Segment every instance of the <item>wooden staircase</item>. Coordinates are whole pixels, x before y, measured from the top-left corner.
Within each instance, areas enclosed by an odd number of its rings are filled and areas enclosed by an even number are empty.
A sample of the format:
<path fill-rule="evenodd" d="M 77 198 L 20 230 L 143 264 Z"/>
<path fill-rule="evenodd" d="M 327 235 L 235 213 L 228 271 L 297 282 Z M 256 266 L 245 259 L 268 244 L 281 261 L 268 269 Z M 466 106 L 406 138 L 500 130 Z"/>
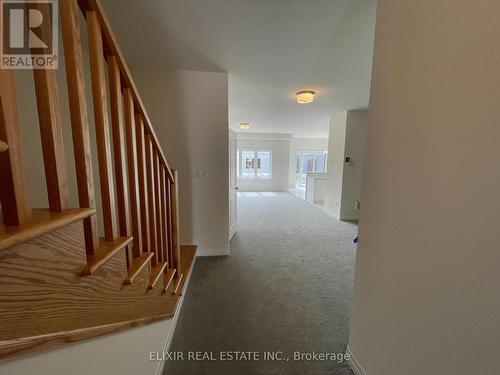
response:
<path fill-rule="evenodd" d="M 13 71 L 0 69 L 0 198 L 2 213 L 0 220 L 0 358 L 41 350 L 173 316 L 196 253 L 196 245 L 179 246 L 178 172 L 170 168 L 130 73 L 101 6 L 97 0 L 58 0 L 63 42 L 68 93 L 58 93 L 55 70 L 33 69 L 49 206 L 45 209 L 32 209 L 29 202 L 29 190 L 27 186 Z M 69 101 L 79 208 L 70 208 L 63 139 L 61 118 L 59 97 Z M 88 41 L 97 154 L 92 156 L 85 86 L 79 17 L 80 10 L 85 17 Z M 102 212 L 96 212 L 92 159 L 96 155 L 98 159 Z M 96 215 L 102 215 L 104 236 L 99 239 Z"/>

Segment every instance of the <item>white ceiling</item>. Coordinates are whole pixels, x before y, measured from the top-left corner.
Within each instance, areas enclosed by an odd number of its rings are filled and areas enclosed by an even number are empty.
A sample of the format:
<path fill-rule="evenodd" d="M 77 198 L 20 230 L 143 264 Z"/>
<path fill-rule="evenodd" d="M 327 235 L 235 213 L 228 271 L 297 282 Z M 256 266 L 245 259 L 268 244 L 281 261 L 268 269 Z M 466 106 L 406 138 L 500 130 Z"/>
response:
<path fill-rule="evenodd" d="M 375 0 L 106 0 L 102 0 L 129 65 L 223 72 L 229 72 L 229 114 L 230 126 L 238 130 L 239 122 L 251 122 L 251 132 L 293 133 L 297 137 L 325 138 L 328 134 L 328 118 L 331 113 L 341 109 L 366 108 L 368 104 L 375 18 Z M 318 92 L 314 103 L 306 105 L 295 104 L 294 93 L 302 89 L 312 89 Z"/>

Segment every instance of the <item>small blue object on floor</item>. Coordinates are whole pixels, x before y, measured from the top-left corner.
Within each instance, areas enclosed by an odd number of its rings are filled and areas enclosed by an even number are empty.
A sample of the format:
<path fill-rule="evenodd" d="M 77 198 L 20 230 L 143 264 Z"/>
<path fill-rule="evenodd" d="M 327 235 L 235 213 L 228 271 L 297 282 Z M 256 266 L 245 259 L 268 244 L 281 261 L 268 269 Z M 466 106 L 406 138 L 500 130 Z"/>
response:
<path fill-rule="evenodd" d="M 358 236 L 356 236 L 353 241 L 354 244 L 357 244 L 358 240 Z"/>

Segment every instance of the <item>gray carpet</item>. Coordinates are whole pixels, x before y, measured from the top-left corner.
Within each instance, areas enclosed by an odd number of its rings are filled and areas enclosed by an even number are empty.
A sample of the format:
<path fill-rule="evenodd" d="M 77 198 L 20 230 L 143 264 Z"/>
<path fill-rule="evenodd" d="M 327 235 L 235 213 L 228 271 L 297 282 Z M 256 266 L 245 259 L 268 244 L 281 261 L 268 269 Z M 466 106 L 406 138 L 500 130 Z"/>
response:
<path fill-rule="evenodd" d="M 241 193 L 238 199 L 238 231 L 231 242 L 231 257 L 205 257 L 197 259 L 170 350 L 184 352 L 194 351 L 213 352 L 217 359 L 220 351 L 258 351 L 261 359 L 264 351 L 283 351 L 290 361 L 166 361 L 164 375 L 224 375 L 228 374 L 256 375 L 304 374 L 318 375 L 322 374 L 341 375 L 352 374 L 346 362 L 326 361 L 293 361 L 293 352 L 308 352 L 345 353 L 348 337 L 355 249 L 352 240 L 358 230 L 354 224 L 336 221 L 320 209 L 288 193 Z"/>

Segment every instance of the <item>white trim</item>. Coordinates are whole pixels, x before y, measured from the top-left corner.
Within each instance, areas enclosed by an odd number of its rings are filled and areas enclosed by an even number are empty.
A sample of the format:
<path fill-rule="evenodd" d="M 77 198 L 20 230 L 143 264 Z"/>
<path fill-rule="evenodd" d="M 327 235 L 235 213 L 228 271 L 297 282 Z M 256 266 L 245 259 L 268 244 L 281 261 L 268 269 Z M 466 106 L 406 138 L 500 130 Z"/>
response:
<path fill-rule="evenodd" d="M 170 330 L 164 347 L 162 352 L 169 352 L 171 344 L 176 329 L 177 323 L 181 310 L 184 299 L 185 293 L 187 290 L 190 280 L 192 272 L 194 268 L 198 251 L 196 251 L 194 259 L 189 272 L 186 278 L 185 283 L 183 287 L 184 292 L 182 294 L 176 306 L 176 310 L 172 319 L 172 325 Z M 162 375 L 165 363 L 166 360 L 161 360 L 157 369 L 156 375 Z"/>
<path fill-rule="evenodd" d="M 230 242 L 232 238 L 235 234 L 237 230 L 237 224 L 236 222 L 230 227 L 229 234 L 229 240 Z"/>
<path fill-rule="evenodd" d="M 198 257 L 203 256 L 226 256 L 230 255 L 230 250 L 229 245 L 227 248 L 223 249 L 198 249 L 197 254 Z"/>
<path fill-rule="evenodd" d="M 236 131 L 237 135 L 237 139 L 244 140 L 267 140 L 286 141 L 290 141 L 293 139 L 293 135 L 289 133 L 256 133 Z"/>
<path fill-rule="evenodd" d="M 349 354 L 350 358 L 348 361 L 348 363 L 355 375 L 366 375 L 366 374 L 364 370 L 355 356 L 348 345 L 347 348 L 347 353 Z"/>
<path fill-rule="evenodd" d="M 255 148 L 257 147 L 249 148 L 237 148 L 237 179 L 248 180 L 273 180 L 273 174 L 272 169 L 273 162 L 272 149 L 264 148 Z M 242 153 L 247 151 L 248 153 L 253 152 L 254 155 L 252 160 L 258 160 L 258 152 L 265 152 L 269 154 L 269 176 L 259 176 L 258 173 L 259 168 L 254 165 L 253 170 L 253 176 L 242 176 L 241 172 L 243 168 L 243 164 Z"/>

